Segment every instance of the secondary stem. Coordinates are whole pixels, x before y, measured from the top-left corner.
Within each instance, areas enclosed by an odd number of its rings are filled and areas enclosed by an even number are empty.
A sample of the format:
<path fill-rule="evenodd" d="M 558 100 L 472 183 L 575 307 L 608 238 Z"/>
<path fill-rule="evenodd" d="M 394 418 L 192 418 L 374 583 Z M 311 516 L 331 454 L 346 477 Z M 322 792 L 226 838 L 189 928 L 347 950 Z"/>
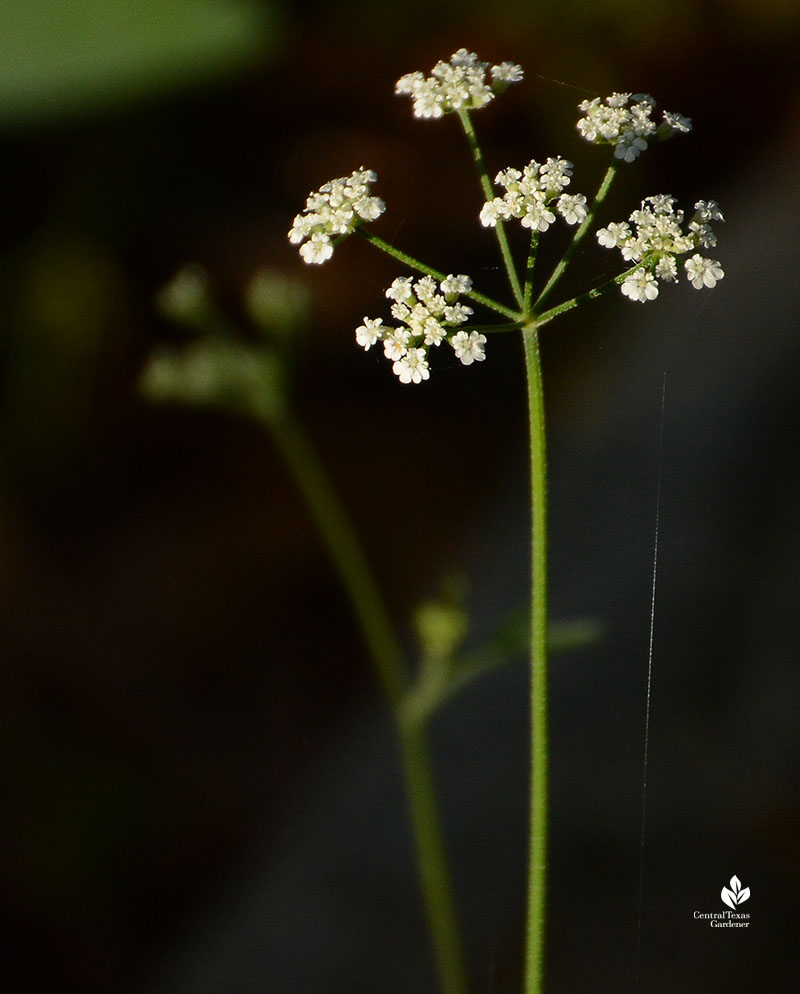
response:
<path fill-rule="evenodd" d="M 592 224 L 599 209 L 605 200 L 617 171 L 618 165 L 613 161 L 607 170 L 599 188 L 594 201 L 586 217 L 576 231 L 565 252 L 536 301 L 536 308 L 539 309 L 555 287 Z"/>
<path fill-rule="evenodd" d="M 538 230 L 532 229 L 528 257 L 526 267 L 524 290 L 524 314 L 531 314 L 533 278 L 538 247 L 539 234 Z"/>
<path fill-rule="evenodd" d="M 538 315 L 536 319 L 537 325 L 540 328 L 562 314 L 604 294 L 623 282 L 630 275 L 642 266 L 642 262 L 638 262 L 634 266 L 598 287 L 554 307 Z"/>
<path fill-rule="evenodd" d="M 423 263 L 363 228 L 359 228 L 358 232 L 363 238 L 373 245 L 409 267 L 432 277 L 440 282 L 447 278 L 445 274 Z M 519 320 L 519 313 L 510 308 L 475 290 L 470 290 L 462 295 L 514 321 Z"/>
<path fill-rule="evenodd" d="M 434 948 L 442 994 L 467 994 L 466 972 L 443 836 L 438 811 L 431 756 L 424 722 L 407 720 L 402 703 L 410 683 L 396 634 L 374 577 L 357 539 L 352 525 L 309 439 L 288 410 L 278 419 L 263 419 L 272 432 L 319 531 L 350 600 L 352 608 L 385 695 L 391 707 L 397 731 L 419 873 L 428 924 Z"/>
<path fill-rule="evenodd" d="M 531 529 L 531 639 L 530 646 L 531 668 L 530 688 L 531 700 L 531 796 L 528 907 L 525 973 L 525 994 L 543 994 L 546 911 L 548 832 L 548 708 L 547 685 L 547 554 L 546 455 L 546 441 L 543 388 L 537 323 L 534 319 L 523 330 L 523 338 L 527 379 L 530 440 Z"/>
<path fill-rule="evenodd" d="M 420 875 L 424 892 L 426 918 L 434 949 L 442 994 L 467 994 L 468 984 L 443 834 L 439 817 L 429 749 L 424 719 L 399 717 L 398 723 L 402 759 Z"/>
<path fill-rule="evenodd" d="M 494 194 L 492 185 L 470 116 L 467 110 L 459 110 L 458 115 L 472 152 L 475 163 L 479 174 L 482 190 L 487 201 L 492 201 Z M 511 288 L 515 299 L 521 309 L 523 306 L 523 294 L 513 260 L 502 220 L 498 219 L 494 228 Z"/>

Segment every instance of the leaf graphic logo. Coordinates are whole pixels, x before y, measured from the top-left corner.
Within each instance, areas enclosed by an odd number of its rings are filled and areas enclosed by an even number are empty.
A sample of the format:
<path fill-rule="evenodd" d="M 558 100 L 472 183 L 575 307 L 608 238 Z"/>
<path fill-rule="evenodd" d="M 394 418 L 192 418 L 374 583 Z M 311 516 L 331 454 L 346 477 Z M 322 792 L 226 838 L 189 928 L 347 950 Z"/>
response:
<path fill-rule="evenodd" d="M 750 887 L 742 887 L 741 882 L 738 877 L 734 875 L 730 881 L 730 887 L 723 887 L 721 893 L 721 899 L 727 906 L 734 909 L 750 898 Z"/>

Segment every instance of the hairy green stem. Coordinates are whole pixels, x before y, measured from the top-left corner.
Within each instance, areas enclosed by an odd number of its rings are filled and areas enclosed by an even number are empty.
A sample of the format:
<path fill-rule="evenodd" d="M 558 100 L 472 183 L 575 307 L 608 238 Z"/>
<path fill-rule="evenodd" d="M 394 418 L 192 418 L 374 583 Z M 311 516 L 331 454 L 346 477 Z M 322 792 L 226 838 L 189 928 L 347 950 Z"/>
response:
<path fill-rule="evenodd" d="M 323 540 L 348 596 L 363 638 L 395 720 L 426 916 L 434 949 L 442 994 L 467 994 L 466 972 L 443 834 L 439 817 L 431 756 L 424 722 L 408 720 L 403 706 L 409 680 L 396 634 L 377 584 L 348 517 L 308 437 L 288 410 L 276 418 L 262 418 L 269 428 L 285 459 Z"/>
<path fill-rule="evenodd" d="M 358 228 L 358 234 L 377 248 L 401 262 L 408 267 L 430 276 L 439 281 L 446 279 L 446 274 L 432 268 L 423 263 L 363 228 Z M 514 321 L 519 318 L 519 314 L 512 309 L 475 290 L 470 290 L 462 295 Z"/>
<path fill-rule="evenodd" d="M 486 201 L 491 201 L 494 197 L 493 188 L 472 121 L 467 110 L 461 109 L 457 113 L 471 149 L 476 166 L 479 174 L 481 185 Z M 521 309 L 523 306 L 523 294 L 511 253 L 503 221 L 498 219 L 494 229 L 502 255 L 509 282 L 515 299 Z"/>
<path fill-rule="evenodd" d="M 523 308 L 526 315 L 531 314 L 533 278 L 538 247 L 539 235 L 538 230 L 532 229 L 528 257 L 526 267 Z"/>
<path fill-rule="evenodd" d="M 537 321 L 532 321 L 522 330 L 526 365 L 530 438 L 531 534 L 531 632 L 530 636 L 531 762 L 530 840 L 525 971 L 525 994 L 543 994 L 546 914 L 548 834 L 548 697 L 547 674 L 547 519 L 546 484 L 546 441 L 543 387 Z"/>
<path fill-rule="evenodd" d="M 536 319 L 537 326 L 541 327 L 567 311 L 574 309 L 606 293 L 620 284 L 630 275 L 642 266 L 642 262 L 638 262 L 634 266 L 598 287 L 554 307 L 538 315 Z"/>
<path fill-rule="evenodd" d="M 618 164 L 613 161 L 607 170 L 596 195 L 593 203 L 585 218 L 576 231 L 564 254 L 548 280 L 536 301 L 536 309 L 540 308 L 555 287 L 595 219 L 596 215 L 606 198 L 618 168 Z"/>

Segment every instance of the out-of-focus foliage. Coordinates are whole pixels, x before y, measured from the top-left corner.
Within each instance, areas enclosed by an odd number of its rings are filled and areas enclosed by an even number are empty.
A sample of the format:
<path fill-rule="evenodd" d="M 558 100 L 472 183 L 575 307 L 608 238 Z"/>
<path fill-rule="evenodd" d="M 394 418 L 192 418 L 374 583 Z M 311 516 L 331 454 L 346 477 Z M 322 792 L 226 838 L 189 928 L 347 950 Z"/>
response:
<path fill-rule="evenodd" d="M 110 3 L 105 0 L 3 0 L 0 10 L 0 126 L 32 124 L 138 98 L 165 90 L 192 86 L 208 78 L 239 70 L 264 55 L 271 45 L 276 23 L 267 6 L 247 0 L 127 0 L 123 3 Z"/>
<path fill-rule="evenodd" d="M 217 338 L 197 341 L 180 350 L 163 346 L 152 356 L 143 373 L 141 385 L 145 395 L 156 401 L 182 403 L 190 406 L 215 407 L 263 417 L 268 422 L 281 415 L 284 403 L 279 363 L 269 351 Z"/>

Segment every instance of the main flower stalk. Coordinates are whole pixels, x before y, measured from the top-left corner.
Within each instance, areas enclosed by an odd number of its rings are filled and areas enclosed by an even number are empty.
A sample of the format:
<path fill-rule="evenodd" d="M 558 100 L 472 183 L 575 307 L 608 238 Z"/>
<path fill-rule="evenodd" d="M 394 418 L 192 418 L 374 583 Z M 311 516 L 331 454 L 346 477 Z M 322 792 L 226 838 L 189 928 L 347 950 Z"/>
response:
<path fill-rule="evenodd" d="M 531 785 L 529 866 L 525 971 L 525 994 L 541 994 L 544 989 L 544 958 L 546 915 L 548 838 L 548 782 L 549 760 L 547 660 L 548 619 L 547 612 L 547 489 L 545 411 L 538 328 L 535 320 L 531 320 L 523 329 L 528 404 L 531 514 L 531 621 L 530 644 L 530 705 L 531 739 L 530 767 Z"/>

